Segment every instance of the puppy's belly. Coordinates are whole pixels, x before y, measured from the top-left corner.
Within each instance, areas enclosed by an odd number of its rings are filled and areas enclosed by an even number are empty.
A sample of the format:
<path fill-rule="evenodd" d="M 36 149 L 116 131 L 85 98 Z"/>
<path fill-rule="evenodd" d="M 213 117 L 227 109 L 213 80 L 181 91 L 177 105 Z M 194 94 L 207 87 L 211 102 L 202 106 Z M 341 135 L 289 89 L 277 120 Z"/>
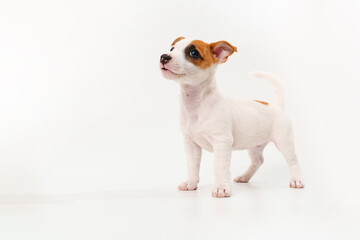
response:
<path fill-rule="evenodd" d="M 255 136 L 248 136 L 244 135 L 242 136 L 238 136 L 234 133 L 234 142 L 232 148 L 234 150 L 242 150 L 251 149 L 257 146 L 262 145 L 267 143 L 271 140 L 268 134 L 259 135 Z M 212 145 L 203 134 L 199 133 L 195 134 L 191 133 L 189 134 L 194 142 L 201 148 L 210 152 L 213 152 L 213 148 Z"/>
<path fill-rule="evenodd" d="M 271 140 L 268 138 L 258 138 L 256 139 L 249 140 L 243 139 L 235 139 L 234 142 L 233 146 L 233 150 L 245 150 L 254 148 L 254 147 L 266 144 Z"/>
<path fill-rule="evenodd" d="M 239 127 L 233 131 L 233 135 L 234 141 L 233 146 L 233 150 L 242 150 L 251 149 L 257 146 L 265 144 L 271 141 L 271 127 L 269 126 L 266 127 L 262 126 L 263 127 L 247 128 Z"/>
<path fill-rule="evenodd" d="M 271 141 L 270 135 L 270 131 L 265 131 L 269 129 L 263 129 L 263 131 L 255 132 L 248 132 L 250 131 L 245 132 L 239 131 L 239 129 L 238 129 L 234 131 L 233 132 L 233 138 L 234 140 L 232 148 L 234 150 L 242 150 L 251 149 L 257 146 L 265 144 Z M 211 143 L 208 140 L 203 133 L 189 130 L 188 134 L 196 144 L 203 149 L 209 151 L 209 152 L 213 152 L 213 148 Z"/>
<path fill-rule="evenodd" d="M 234 139 L 234 144 L 233 142 L 232 150 L 245 150 L 254 148 L 254 147 L 268 143 L 270 140 L 269 138 L 265 138 L 249 139 L 248 140 L 240 138 L 241 139 Z M 192 139 L 198 146 L 207 151 L 212 152 L 213 152 L 213 148 L 209 141 L 204 137 L 200 135 L 191 135 Z"/>

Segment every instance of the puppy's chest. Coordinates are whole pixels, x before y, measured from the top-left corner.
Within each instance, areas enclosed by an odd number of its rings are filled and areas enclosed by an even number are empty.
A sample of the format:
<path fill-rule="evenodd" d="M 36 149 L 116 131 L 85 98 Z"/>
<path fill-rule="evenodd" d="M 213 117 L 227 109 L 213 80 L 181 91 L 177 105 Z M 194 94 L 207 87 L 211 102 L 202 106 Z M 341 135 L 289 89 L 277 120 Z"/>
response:
<path fill-rule="evenodd" d="M 191 138 L 197 145 L 206 150 L 212 152 L 212 145 L 209 143 L 208 138 L 208 134 L 205 127 L 203 126 L 206 125 L 202 122 L 195 119 L 185 119 L 185 121 L 183 121 L 183 125 L 182 128 L 183 134 Z"/>

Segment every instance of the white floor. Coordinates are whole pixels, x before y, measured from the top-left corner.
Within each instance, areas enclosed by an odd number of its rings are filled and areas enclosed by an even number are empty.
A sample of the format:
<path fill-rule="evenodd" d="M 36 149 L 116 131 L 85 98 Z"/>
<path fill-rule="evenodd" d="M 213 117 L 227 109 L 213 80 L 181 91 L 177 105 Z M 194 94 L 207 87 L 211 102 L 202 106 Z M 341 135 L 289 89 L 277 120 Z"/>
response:
<path fill-rule="evenodd" d="M 200 185 L 199 191 L 189 192 L 181 192 L 172 186 L 162 186 L 122 191 L 114 191 L 93 192 L 74 194 L 4 195 L 0 196 L 0 239 L 149 239 L 359 239 L 359 219 L 355 212 L 349 211 L 347 207 L 331 206 L 320 196 L 318 191 L 309 187 L 302 190 L 289 189 L 286 185 L 273 185 L 262 183 L 249 183 L 247 184 L 234 184 L 233 197 L 226 199 L 215 199 L 210 196 L 211 185 Z"/>

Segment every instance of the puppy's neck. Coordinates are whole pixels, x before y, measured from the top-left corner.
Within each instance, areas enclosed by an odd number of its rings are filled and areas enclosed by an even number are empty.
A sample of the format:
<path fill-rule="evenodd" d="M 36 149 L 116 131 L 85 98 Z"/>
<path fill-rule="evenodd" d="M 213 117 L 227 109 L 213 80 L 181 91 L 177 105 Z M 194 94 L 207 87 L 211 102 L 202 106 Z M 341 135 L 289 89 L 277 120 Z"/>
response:
<path fill-rule="evenodd" d="M 217 90 L 214 78 L 212 75 L 210 78 L 198 85 L 192 85 L 186 84 L 180 85 L 181 87 L 181 99 L 182 105 L 187 114 L 191 117 L 197 117 L 197 111 L 199 108 L 201 104 L 209 95 Z"/>

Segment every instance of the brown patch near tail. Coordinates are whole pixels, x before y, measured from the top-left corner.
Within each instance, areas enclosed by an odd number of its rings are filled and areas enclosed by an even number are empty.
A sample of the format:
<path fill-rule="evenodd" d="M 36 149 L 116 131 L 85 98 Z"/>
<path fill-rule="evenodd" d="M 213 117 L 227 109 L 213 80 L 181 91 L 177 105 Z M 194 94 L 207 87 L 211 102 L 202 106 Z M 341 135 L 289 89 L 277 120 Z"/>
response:
<path fill-rule="evenodd" d="M 218 61 L 214 56 L 211 51 L 211 48 L 209 44 L 204 42 L 200 40 L 194 40 L 186 47 L 185 52 L 186 57 L 188 61 L 201 68 L 201 69 L 205 69 L 209 67 L 213 64 L 218 62 Z M 194 48 L 199 52 L 200 56 L 200 57 L 196 59 L 189 57 L 189 52 Z"/>
<path fill-rule="evenodd" d="M 269 103 L 267 102 L 257 100 L 253 100 L 264 105 L 269 105 Z"/>
<path fill-rule="evenodd" d="M 170 45 L 172 46 L 176 44 L 178 42 L 184 39 L 185 39 L 185 37 L 181 37 L 183 36 L 176 38 L 172 44 Z"/>

